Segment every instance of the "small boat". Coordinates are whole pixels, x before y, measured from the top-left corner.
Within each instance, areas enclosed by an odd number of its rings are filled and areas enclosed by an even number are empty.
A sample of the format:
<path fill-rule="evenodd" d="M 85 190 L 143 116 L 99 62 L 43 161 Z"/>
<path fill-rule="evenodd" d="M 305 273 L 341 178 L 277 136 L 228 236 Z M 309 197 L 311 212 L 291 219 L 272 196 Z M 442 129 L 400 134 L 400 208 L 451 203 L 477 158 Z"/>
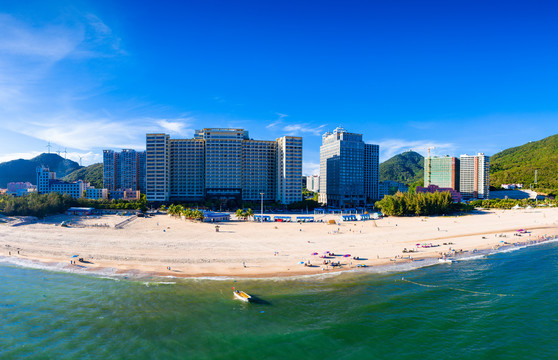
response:
<path fill-rule="evenodd" d="M 443 257 L 445 258 L 440 258 L 437 260 L 441 263 L 451 263 L 455 262 L 455 260 L 447 258 Z"/>
<path fill-rule="evenodd" d="M 236 298 L 245 302 L 249 302 L 251 298 L 252 297 L 243 291 L 235 290 L 234 289 L 233 293 L 235 297 Z"/>

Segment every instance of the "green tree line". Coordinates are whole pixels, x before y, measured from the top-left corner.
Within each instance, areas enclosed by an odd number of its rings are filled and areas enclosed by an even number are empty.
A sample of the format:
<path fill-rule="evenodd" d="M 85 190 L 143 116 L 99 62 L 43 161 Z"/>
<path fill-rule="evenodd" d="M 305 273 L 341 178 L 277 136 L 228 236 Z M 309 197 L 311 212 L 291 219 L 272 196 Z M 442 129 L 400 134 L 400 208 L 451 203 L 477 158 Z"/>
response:
<path fill-rule="evenodd" d="M 33 193 L 20 197 L 14 197 L 10 195 L 0 195 L 0 213 L 9 216 L 28 216 L 45 217 L 45 216 L 64 212 L 71 207 L 91 207 L 97 209 L 137 210 L 145 211 L 147 208 L 147 204 L 144 194 L 139 201 L 111 200 L 93 200 L 81 198 L 75 199 L 68 195 L 63 195 L 55 192 L 47 194 L 41 194 Z"/>
<path fill-rule="evenodd" d="M 437 215 L 448 214 L 460 211 L 469 211 L 473 209 L 473 206 L 459 203 L 454 203 L 449 192 L 423 193 L 414 193 L 410 192 L 404 193 L 399 192 L 394 195 L 386 196 L 381 200 L 375 203 L 376 208 L 379 208 L 385 215 L 394 216 L 416 215 L 420 216 L 429 215 Z"/>
<path fill-rule="evenodd" d="M 479 207 L 487 209 L 510 209 L 517 205 L 524 207 L 531 206 L 533 207 L 542 205 L 549 206 L 558 206 L 558 200 L 554 199 L 554 200 L 547 199 L 538 201 L 531 199 L 491 199 L 489 200 L 475 200 L 470 203 L 475 207 Z"/>

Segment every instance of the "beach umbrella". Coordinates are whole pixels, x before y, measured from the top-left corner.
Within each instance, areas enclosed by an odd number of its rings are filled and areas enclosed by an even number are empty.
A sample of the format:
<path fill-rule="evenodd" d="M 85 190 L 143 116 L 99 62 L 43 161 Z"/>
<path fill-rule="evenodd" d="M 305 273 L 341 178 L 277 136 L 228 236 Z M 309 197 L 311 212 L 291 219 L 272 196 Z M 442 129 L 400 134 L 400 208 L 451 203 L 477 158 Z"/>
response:
<path fill-rule="evenodd" d="M 319 253 L 315 252 L 310 255 L 319 255 L 317 254 Z"/>

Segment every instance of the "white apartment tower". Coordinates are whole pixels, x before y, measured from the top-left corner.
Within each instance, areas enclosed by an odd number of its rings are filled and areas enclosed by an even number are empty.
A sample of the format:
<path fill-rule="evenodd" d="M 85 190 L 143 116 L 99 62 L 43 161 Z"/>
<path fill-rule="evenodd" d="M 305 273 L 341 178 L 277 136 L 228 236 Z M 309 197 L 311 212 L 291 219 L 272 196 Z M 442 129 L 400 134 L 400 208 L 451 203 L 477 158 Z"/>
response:
<path fill-rule="evenodd" d="M 281 138 L 277 139 L 277 164 L 278 168 L 277 185 L 277 201 L 284 204 L 288 204 L 302 200 L 302 184 L 301 180 L 302 174 L 302 137 L 285 136 Z"/>
<path fill-rule="evenodd" d="M 322 137 L 322 145 L 320 149 L 320 188 L 319 201 L 329 206 L 344 207 L 365 206 L 368 202 L 379 199 L 379 145 L 365 144 L 362 139 L 362 134 L 351 133 L 339 126 L 332 132 L 326 132 Z"/>
<path fill-rule="evenodd" d="M 147 172 L 146 176 L 147 186 L 146 194 L 148 201 L 197 201 L 207 198 L 234 200 L 258 201 L 262 198 L 267 201 L 279 201 L 286 204 L 302 199 L 300 183 L 297 189 L 291 185 L 291 177 L 300 179 L 302 168 L 302 139 L 295 137 L 285 137 L 272 141 L 250 139 L 247 131 L 243 129 L 215 128 L 196 130 L 193 139 L 171 139 L 167 134 L 147 134 Z"/>
<path fill-rule="evenodd" d="M 489 156 L 485 156 L 482 152 L 475 155 L 460 155 L 460 167 L 459 190 L 463 197 L 463 199 L 488 199 L 490 182 L 489 177 L 489 168 L 490 170 Z"/>

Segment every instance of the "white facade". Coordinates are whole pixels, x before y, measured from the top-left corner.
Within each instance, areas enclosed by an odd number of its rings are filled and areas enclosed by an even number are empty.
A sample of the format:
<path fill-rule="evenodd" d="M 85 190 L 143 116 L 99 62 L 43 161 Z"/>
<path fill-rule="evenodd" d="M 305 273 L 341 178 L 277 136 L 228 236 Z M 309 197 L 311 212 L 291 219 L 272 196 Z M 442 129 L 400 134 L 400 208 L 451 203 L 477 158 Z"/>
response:
<path fill-rule="evenodd" d="M 170 137 L 166 134 L 146 134 L 146 196 L 149 201 L 168 201 L 170 193 L 169 188 L 169 153 L 170 151 L 169 147 Z"/>
<path fill-rule="evenodd" d="M 83 198 L 89 183 L 79 180 L 75 182 L 66 182 L 61 180 L 57 180 L 55 172 L 50 172 L 48 168 L 38 167 L 37 170 L 37 192 L 40 194 L 47 194 L 53 192 L 61 194 L 66 194 L 74 198 Z"/>
<path fill-rule="evenodd" d="M 277 201 L 283 204 L 288 204 L 302 200 L 302 184 L 301 180 L 302 174 L 302 137 L 285 136 L 281 138 L 277 139 L 277 164 L 278 168 L 277 185 Z"/>
<path fill-rule="evenodd" d="M 460 171 L 459 190 L 463 197 L 463 199 L 489 199 L 489 185 L 490 187 L 489 171 L 490 167 L 489 158 L 482 153 L 475 155 L 460 155 Z"/>
<path fill-rule="evenodd" d="M 171 139 L 165 134 L 147 134 L 147 156 L 146 193 L 148 201 L 190 200 L 195 201 L 210 198 L 233 200 L 260 201 L 262 192 L 264 200 L 288 203 L 301 200 L 302 191 L 300 181 L 302 169 L 302 138 L 286 137 L 271 141 L 249 139 L 247 130 L 239 129 L 207 128 L 196 131 L 193 139 Z M 290 184 L 298 173 L 298 187 Z"/>
<path fill-rule="evenodd" d="M 320 189 L 320 177 L 321 176 L 317 175 L 306 176 L 306 188 L 310 191 L 318 193 Z"/>

